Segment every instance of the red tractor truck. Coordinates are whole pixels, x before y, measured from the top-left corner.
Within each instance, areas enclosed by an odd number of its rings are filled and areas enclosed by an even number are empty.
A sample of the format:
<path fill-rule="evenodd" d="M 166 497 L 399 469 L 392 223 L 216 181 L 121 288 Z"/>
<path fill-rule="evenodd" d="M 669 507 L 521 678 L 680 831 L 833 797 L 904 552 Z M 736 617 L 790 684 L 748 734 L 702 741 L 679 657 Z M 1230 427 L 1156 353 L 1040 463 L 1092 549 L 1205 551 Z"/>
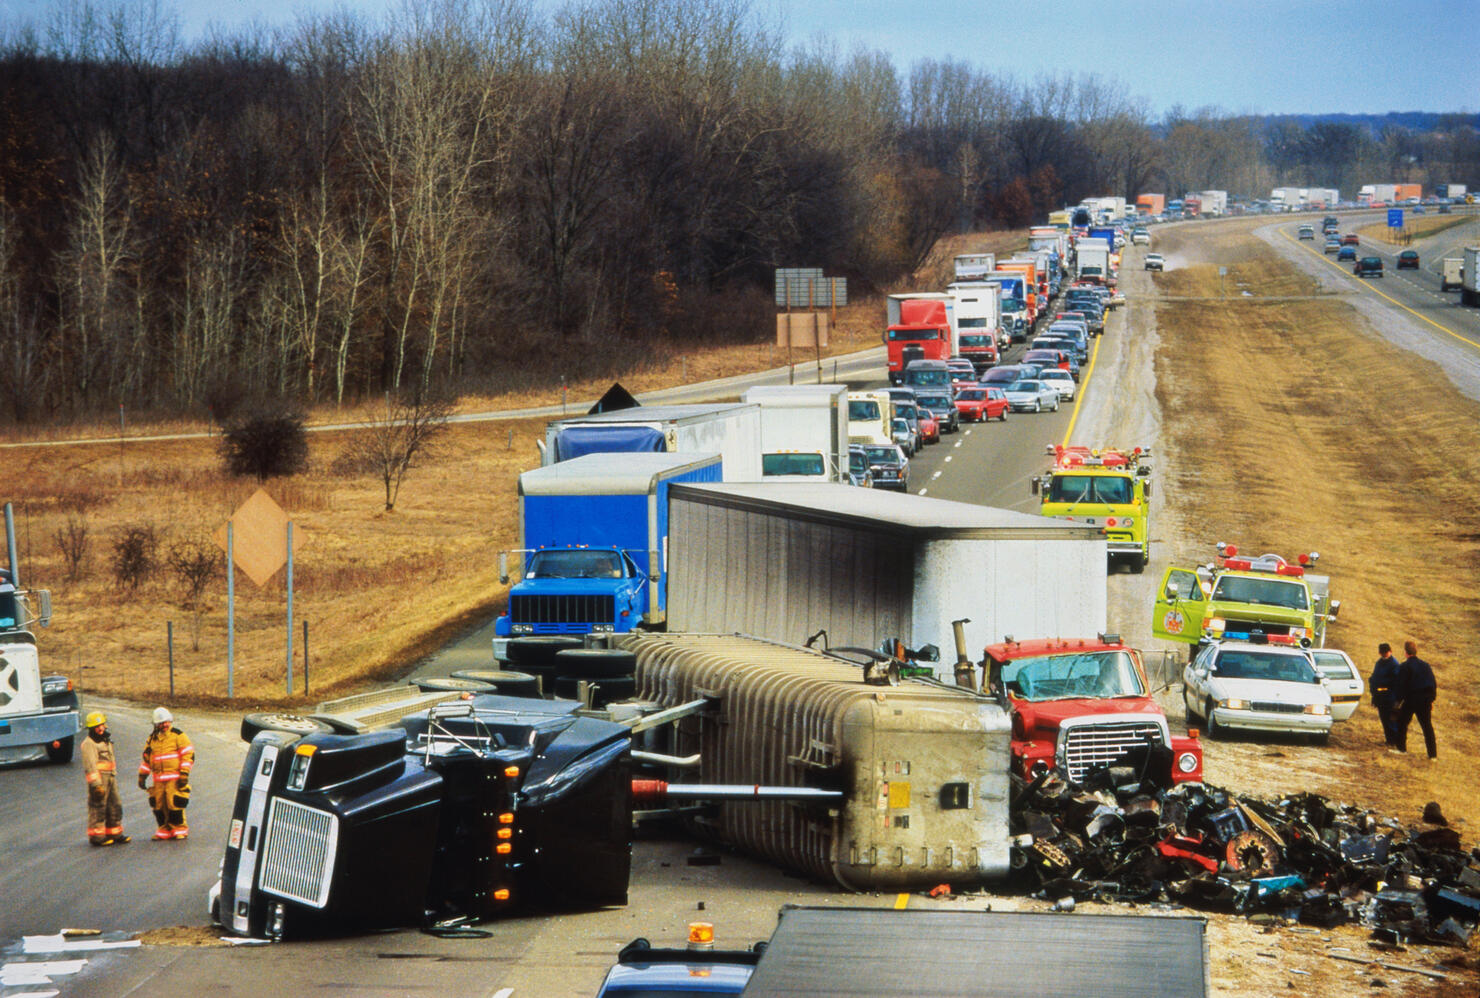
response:
<path fill-rule="evenodd" d="M 1172 735 L 1165 712 L 1155 699 L 1140 651 L 1123 645 L 1116 634 L 1103 634 L 1094 638 L 1015 640 L 987 646 L 983 663 L 985 688 L 999 692 L 1009 706 L 1012 723 L 1011 753 L 1014 771 L 1028 781 L 1052 770 L 1078 783 L 1096 766 L 1130 765 L 1147 767 L 1145 776 L 1165 786 L 1202 780 L 1203 753 L 1195 731 L 1184 737 Z"/>
<path fill-rule="evenodd" d="M 954 354 L 954 333 L 945 301 L 938 298 L 908 298 L 896 303 L 890 302 L 891 321 L 883 336 L 887 346 L 889 379 L 892 386 L 899 384 L 904 370 L 910 361 L 923 359 L 945 361 Z M 893 316 L 897 306 L 898 318 Z"/>

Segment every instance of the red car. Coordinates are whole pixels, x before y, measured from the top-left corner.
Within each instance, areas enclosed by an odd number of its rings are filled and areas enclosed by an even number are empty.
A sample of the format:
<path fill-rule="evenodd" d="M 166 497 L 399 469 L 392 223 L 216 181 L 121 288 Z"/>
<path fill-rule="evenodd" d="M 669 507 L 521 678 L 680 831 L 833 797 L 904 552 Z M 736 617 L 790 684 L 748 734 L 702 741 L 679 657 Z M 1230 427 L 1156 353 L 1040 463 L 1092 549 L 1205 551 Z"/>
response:
<path fill-rule="evenodd" d="M 938 421 L 923 409 L 919 409 L 917 419 L 922 443 L 940 443 L 940 430 Z"/>
<path fill-rule="evenodd" d="M 983 421 L 994 418 L 1005 422 L 1010 405 L 1001 387 L 986 387 L 979 385 L 965 385 L 958 391 L 955 401 L 955 405 L 963 421 Z"/>
<path fill-rule="evenodd" d="M 1341 245 L 1347 245 L 1356 246 L 1360 245 L 1359 236 L 1355 233 L 1346 233 L 1341 238 Z"/>

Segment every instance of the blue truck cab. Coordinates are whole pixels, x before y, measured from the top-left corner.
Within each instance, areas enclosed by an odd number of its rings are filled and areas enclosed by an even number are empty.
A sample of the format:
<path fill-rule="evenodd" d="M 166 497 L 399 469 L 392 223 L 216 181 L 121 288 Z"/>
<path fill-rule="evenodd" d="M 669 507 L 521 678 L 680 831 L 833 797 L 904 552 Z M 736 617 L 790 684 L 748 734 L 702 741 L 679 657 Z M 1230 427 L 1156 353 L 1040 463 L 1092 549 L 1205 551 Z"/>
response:
<path fill-rule="evenodd" d="M 675 482 L 721 482 L 721 456 L 707 453 L 592 453 L 528 471 L 519 477 L 520 550 L 524 567 L 510 593 L 508 610 L 495 620 L 495 634 L 501 638 L 535 635 L 574 635 L 627 632 L 639 625 L 660 627 L 666 619 L 666 561 L 669 486 Z M 509 581 L 507 552 L 500 555 L 500 581 Z"/>

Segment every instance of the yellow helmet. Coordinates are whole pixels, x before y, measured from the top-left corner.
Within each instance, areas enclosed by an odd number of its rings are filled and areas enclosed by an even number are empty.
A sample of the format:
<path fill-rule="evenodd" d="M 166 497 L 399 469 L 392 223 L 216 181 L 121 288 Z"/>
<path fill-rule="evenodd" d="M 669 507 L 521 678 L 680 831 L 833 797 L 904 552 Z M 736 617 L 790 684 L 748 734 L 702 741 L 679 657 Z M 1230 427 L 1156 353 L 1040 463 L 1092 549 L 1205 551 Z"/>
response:
<path fill-rule="evenodd" d="M 106 723 L 106 717 L 101 711 L 92 711 L 86 716 L 85 723 L 85 727 L 90 729 Z"/>

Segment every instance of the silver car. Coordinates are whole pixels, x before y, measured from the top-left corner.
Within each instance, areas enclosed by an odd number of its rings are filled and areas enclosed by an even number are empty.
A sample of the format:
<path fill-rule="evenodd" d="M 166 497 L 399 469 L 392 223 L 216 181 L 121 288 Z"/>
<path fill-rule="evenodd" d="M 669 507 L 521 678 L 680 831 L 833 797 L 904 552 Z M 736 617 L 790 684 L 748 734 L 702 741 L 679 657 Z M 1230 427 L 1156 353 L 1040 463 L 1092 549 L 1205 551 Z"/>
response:
<path fill-rule="evenodd" d="M 1332 713 L 1334 721 L 1345 721 L 1353 715 L 1365 691 L 1365 684 L 1355 664 L 1345 652 L 1332 648 L 1314 648 L 1309 650 L 1318 671 L 1324 680 L 1332 701 Z"/>
<path fill-rule="evenodd" d="M 1057 412 L 1060 402 L 1060 392 L 1048 382 L 1034 379 L 1025 379 L 1012 382 L 1003 388 L 1013 411 L 1040 412 L 1045 410 Z"/>
<path fill-rule="evenodd" d="M 1214 738 L 1231 729 L 1303 734 L 1322 744 L 1327 741 L 1333 720 L 1331 695 L 1316 669 L 1309 652 L 1290 644 L 1271 644 L 1266 641 L 1219 641 L 1205 645 L 1184 671 L 1184 703 L 1189 721 L 1195 716 L 1204 719 L 1208 736 Z"/>

